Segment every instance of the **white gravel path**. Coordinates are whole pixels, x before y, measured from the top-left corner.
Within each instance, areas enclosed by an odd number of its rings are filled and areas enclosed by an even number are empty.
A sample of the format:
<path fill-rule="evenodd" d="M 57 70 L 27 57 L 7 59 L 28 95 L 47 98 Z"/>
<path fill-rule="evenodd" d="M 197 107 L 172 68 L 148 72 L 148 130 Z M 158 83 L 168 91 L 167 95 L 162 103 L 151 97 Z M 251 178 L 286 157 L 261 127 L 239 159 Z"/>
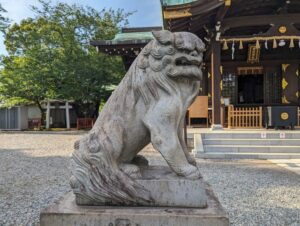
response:
<path fill-rule="evenodd" d="M 258 160 L 201 160 L 196 161 L 204 178 L 212 187 L 216 195 L 228 214 L 231 226 L 300 226 L 300 175 L 277 165 L 269 161 Z M 165 161 L 158 155 L 151 155 L 146 152 L 145 154 L 151 160 L 149 164 L 156 165 L 165 164 Z"/>
<path fill-rule="evenodd" d="M 17 226 L 26 225 L 38 225 L 39 214 L 41 210 L 56 200 L 70 189 L 68 181 L 69 177 L 69 162 L 73 147 L 73 142 L 83 135 L 73 133 L 59 134 L 20 132 L 22 133 L 0 133 L 0 226 L 12 225 Z M 267 161 L 249 161 L 243 160 L 225 161 L 200 160 L 199 165 L 204 177 L 212 186 L 221 203 L 229 214 L 231 225 L 241 225 L 249 226 L 254 225 L 271 226 L 300 226 L 300 176 Z M 164 163 L 160 156 L 149 152 L 152 147 L 147 147 L 149 151 L 144 152 L 152 164 Z"/>
<path fill-rule="evenodd" d="M 243 160 L 219 161 L 207 160 L 205 161 L 199 161 L 199 165 L 204 178 L 210 183 L 223 206 L 229 214 L 231 225 L 264 226 L 300 226 L 300 176 L 294 173 L 267 161 Z"/>
<path fill-rule="evenodd" d="M 42 133 L 28 133 L 0 133 L 0 225 L 12 225 L 17 226 L 26 225 L 35 225 L 39 220 L 39 216 L 40 210 L 52 203 L 70 189 L 68 181 L 69 175 L 69 161 L 73 147 L 73 143 L 82 135 L 70 135 Z"/>

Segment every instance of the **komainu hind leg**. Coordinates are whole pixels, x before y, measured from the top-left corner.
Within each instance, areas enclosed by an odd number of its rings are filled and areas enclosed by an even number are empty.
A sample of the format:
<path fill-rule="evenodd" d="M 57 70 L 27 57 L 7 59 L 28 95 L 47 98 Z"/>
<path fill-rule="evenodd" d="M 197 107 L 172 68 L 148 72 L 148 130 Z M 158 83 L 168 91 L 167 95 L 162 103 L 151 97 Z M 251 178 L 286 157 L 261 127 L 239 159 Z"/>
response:
<path fill-rule="evenodd" d="M 140 167 L 147 166 L 149 165 L 148 161 L 145 157 L 141 155 L 137 155 L 131 162 L 132 163 L 121 163 L 119 166 L 120 170 L 125 173 L 132 178 L 141 178 L 141 174 Z"/>
<path fill-rule="evenodd" d="M 141 178 L 141 174 L 139 166 L 138 166 L 134 164 L 121 163 L 119 166 L 120 170 L 132 178 Z"/>

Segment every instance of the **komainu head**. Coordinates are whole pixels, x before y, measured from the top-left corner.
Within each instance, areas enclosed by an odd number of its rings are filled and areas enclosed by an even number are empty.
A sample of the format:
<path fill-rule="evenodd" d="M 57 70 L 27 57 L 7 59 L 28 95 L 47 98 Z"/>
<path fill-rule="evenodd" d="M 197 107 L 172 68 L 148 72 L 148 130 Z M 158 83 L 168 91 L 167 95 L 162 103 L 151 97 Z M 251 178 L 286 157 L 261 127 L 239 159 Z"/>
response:
<path fill-rule="evenodd" d="M 145 68 L 149 67 L 156 72 L 161 71 L 165 71 L 166 75 L 175 78 L 186 77 L 192 79 L 201 80 L 202 76 L 201 69 L 203 54 L 205 47 L 202 41 L 195 35 L 191 33 L 185 32 L 172 33 L 166 30 L 161 31 L 157 31 L 153 32 L 154 40 L 149 43 L 144 49 L 142 53 L 144 57 L 140 57 L 139 66 L 141 68 Z"/>
<path fill-rule="evenodd" d="M 147 44 L 137 58 L 135 63 L 132 65 L 134 70 L 133 87 L 143 98 L 147 102 L 149 91 L 155 98 L 157 94 L 156 87 L 159 87 L 170 94 L 172 94 L 173 84 L 184 79 L 185 81 L 189 80 L 191 81 L 202 80 L 202 73 L 201 68 L 203 57 L 203 53 L 205 50 L 205 45 L 196 35 L 186 32 L 181 32 L 173 33 L 167 30 L 153 31 L 154 40 Z"/>

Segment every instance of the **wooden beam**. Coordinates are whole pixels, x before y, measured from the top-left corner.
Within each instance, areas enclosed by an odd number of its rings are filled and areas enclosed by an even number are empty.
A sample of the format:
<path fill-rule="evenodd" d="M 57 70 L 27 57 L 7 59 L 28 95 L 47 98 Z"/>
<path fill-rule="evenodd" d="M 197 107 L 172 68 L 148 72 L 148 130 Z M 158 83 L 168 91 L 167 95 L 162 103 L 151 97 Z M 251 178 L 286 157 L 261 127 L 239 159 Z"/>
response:
<path fill-rule="evenodd" d="M 255 42 L 256 40 L 263 41 L 268 40 L 270 41 L 276 39 L 274 40 L 288 39 L 286 40 L 293 39 L 297 39 L 300 37 L 300 33 L 299 31 L 295 29 L 295 33 L 283 34 L 284 35 L 277 33 L 276 35 L 275 31 L 276 29 L 272 30 L 265 33 L 257 35 L 258 34 L 248 35 L 230 36 L 221 36 L 220 40 L 227 40 L 228 42 L 237 41 L 251 42 Z"/>
<path fill-rule="evenodd" d="M 216 13 L 215 12 L 211 12 L 205 15 L 199 15 L 188 18 L 180 19 L 176 19 L 176 21 L 172 21 L 172 23 L 170 27 L 170 31 L 183 31 L 183 30 L 187 31 L 187 30 L 194 33 L 197 33 L 200 28 L 201 30 L 203 26 L 211 21 L 213 21 L 211 17 L 215 17 Z"/>
<path fill-rule="evenodd" d="M 191 30 L 198 29 L 198 28 L 210 23 L 214 21 L 213 17 L 214 18 L 216 14 L 216 12 L 214 11 L 209 13 L 208 14 L 195 16 L 196 17 L 192 17 L 192 21 Z"/>
<path fill-rule="evenodd" d="M 218 10 L 216 17 L 216 21 L 214 22 L 222 21 L 225 16 L 227 13 L 231 5 L 231 0 L 225 0 L 225 4 L 221 7 L 220 6 L 219 12 Z"/>
<path fill-rule="evenodd" d="M 253 0 L 249 1 L 241 0 L 234 0 L 234 4 L 231 10 L 230 9 L 229 17 L 235 17 L 244 15 L 253 15 L 251 16 L 258 15 L 273 15 L 277 14 L 276 10 L 279 5 L 278 1 L 283 1 L 281 0 Z"/>
<path fill-rule="evenodd" d="M 233 68 L 240 67 L 247 67 L 251 66 L 252 67 L 261 66 L 265 67 L 268 66 L 273 67 L 277 65 L 282 65 L 280 64 L 287 63 L 291 64 L 295 63 L 299 63 L 299 61 L 300 59 L 289 60 L 291 59 L 285 60 L 282 59 L 278 60 L 268 60 L 262 61 L 258 63 L 254 64 L 250 64 L 245 61 L 222 61 L 222 67 L 223 65 L 225 72 L 227 69 L 227 67 L 231 67 L 229 68 L 235 67 Z M 211 67 L 212 66 L 211 62 L 206 62 L 207 67 Z"/>
<path fill-rule="evenodd" d="M 189 26 L 190 26 L 190 21 L 188 18 L 187 20 L 179 24 L 172 24 L 171 31 L 187 31 Z"/>
<path fill-rule="evenodd" d="M 206 13 L 215 9 L 219 7 L 224 4 L 224 0 L 198 0 L 198 1 L 188 4 L 170 7 L 164 7 L 163 12 L 163 16 L 165 20 L 171 19 L 175 19 L 193 16 Z"/>
<path fill-rule="evenodd" d="M 198 29 L 211 21 L 213 22 L 215 17 L 218 11 L 214 9 L 216 8 L 216 6 L 214 2 L 214 5 L 211 6 L 213 7 L 208 9 L 211 10 L 206 12 L 206 13 L 199 14 L 199 12 L 196 13 L 198 14 L 193 14 L 191 17 L 187 18 L 178 18 L 174 20 L 168 20 L 170 30 L 173 31 L 177 31 L 186 30 L 195 33 Z M 223 1 L 221 2 L 226 8 L 230 6 L 225 6 L 227 2 L 231 0 L 226 0 L 225 3 Z M 209 3 L 206 7 L 210 7 L 208 5 L 213 3 L 209 2 Z M 213 16 L 214 18 L 210 18 Z"/>
<path fill-rule="evenodd" d="M 190 18 L 181 18 L 172 20 L 168 20 L 169 25 L 173 27 L 183 25 L 181 24 L 185 24 L 187 23 L 191 20 L 191 16 Z"/>
<path fill-rule="evenodd" d="M 299 24 L 300 22 L 300 14 L 284 14 L 280 15 L 266 15 L 252 16 L 234 17 L 226 19 L 223 20 L 222 25 L 222 33 L 231 28 L 245 27 L 252 26 L 258 26 L 274 24 Z"/>

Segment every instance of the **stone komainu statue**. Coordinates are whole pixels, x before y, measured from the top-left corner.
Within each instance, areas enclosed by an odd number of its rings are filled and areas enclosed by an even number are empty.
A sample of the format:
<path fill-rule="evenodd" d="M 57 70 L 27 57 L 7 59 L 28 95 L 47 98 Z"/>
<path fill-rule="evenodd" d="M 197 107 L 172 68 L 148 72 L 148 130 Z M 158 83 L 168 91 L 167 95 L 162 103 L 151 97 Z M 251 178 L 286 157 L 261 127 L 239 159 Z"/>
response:
<path fill-rule="evenodd" d="M 150 192 L 136 182 L 135 179 L 140 177 L 139 165 L 133 163 L 142 157 L 136 155 L 151 141 L 156 150 L 161 154 L 171 168 L 177 175 L 192 179 L 196 179 L 201 177 L 194 159 L 188 153 L 183 136 L 183 128 L 186 111 L 197 95 L 202 77 L 201 66 L 203 54 L 205 47 L 202 41 L 193 34 L 185 32 L 173 33 L 165 30 L 153 32 L 154 40 L 147 44 L 135 60 L 119 85 L 108 100 L 91 131 L 85 136 L 75 143 L 75 150 L 72 157 L 72 175 L 70 181 L 71 186 L 77 198 L 93 201 L 99 203 L 115 205 L 121 204 L 126 205 L 146 204 L 152 202 Z"/>

